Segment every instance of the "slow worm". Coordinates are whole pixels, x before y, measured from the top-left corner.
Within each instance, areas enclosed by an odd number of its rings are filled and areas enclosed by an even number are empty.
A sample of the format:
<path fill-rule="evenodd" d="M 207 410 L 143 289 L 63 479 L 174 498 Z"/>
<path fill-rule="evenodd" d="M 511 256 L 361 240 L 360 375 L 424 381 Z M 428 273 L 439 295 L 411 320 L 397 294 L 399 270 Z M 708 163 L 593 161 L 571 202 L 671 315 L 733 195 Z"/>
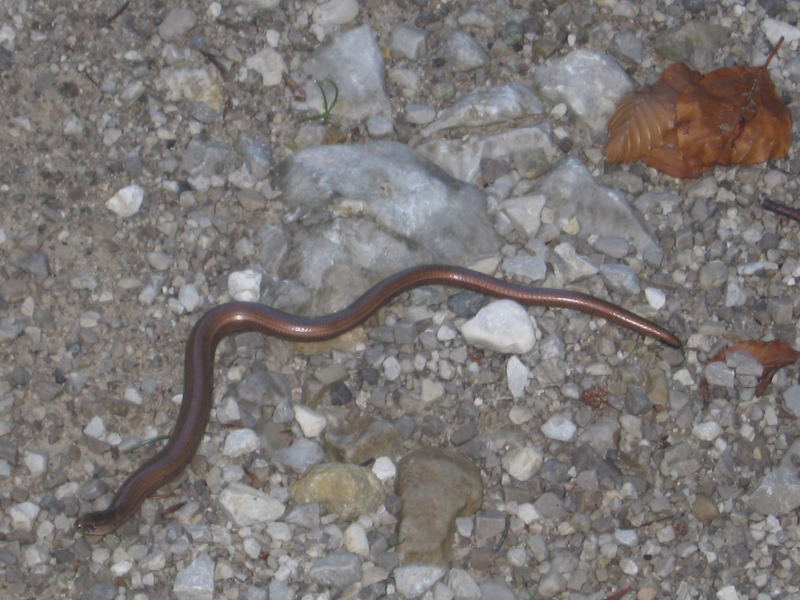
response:
<path fill-rule="evenodd" d="M 215 350 L 221 340 L 231 334 L 253 331 L 292 341 L 320 341 L 333 338 L 359 325 L 398 294 L 416 287 L 435 284 L 467 289 L 491 296 L 514 300 L 522 304 L 573 309 L 597 316 L 641 334 L 655 338 L 673 347 L 681 346 L 678 338 L 659 326 L 618 306 L 586 294 L 569 291 L 525 286 L 507 282 L 468 269 L 452 266 L 426 265 L 404 270 L 381 281 L 345 309 L 329 315 L 314 317 L 295 316 L 264 305 L 241 302 L 231 302 L 215 307 L 203 315 L 194 326 L 186 346 L 185 355 L 183 399 L 174 429 L 166 445 L 136 470 L 120 487 L 106 510 L 82 515 L 75 523 L 75 529 L 85 534 L 103 535 L 113 531 L 136 514 L 145 499 L 181 473 L 195 454 L 204 434 L 211 410 Z"/>

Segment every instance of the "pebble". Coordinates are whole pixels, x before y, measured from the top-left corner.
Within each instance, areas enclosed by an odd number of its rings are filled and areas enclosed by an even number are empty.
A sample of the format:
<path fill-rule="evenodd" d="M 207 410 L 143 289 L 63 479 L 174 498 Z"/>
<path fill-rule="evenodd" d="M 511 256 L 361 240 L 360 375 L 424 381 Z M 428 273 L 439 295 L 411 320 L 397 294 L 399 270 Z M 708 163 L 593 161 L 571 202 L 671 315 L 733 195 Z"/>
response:
<path fill-rule="evenodd" d="M 28 451 L 24 453 L 23 462 L 30 472 L 31 476 L 36 477 L 41 475 L 48 470 L 49 458 L 48 454 L 45 452 Z"/>
<path fill-rule="evenodd" d="M 712 441 L 722 434 L 722 427 L 717 421 L 708 421 L 706 422 L 699 423 L 693 427 L 692 434 L 699 439 L 705 441 Z"/>
<path fill-rule="evenodd" d="M 113 196 L 107 200 L 106 205 L 107 208 L 121 218 L 127 218 L 136 214 L 139 210 L 144 199 L 145 191 L 141 186 L 136 185 L 132 185 L 121 189 Z"/>
<path fill-rule="evenodd" d="M 373 512 L 384 502 L 384 493 L 380 482 L 370 469 L 354 465 L 339 463 L 327 463 L 314 466 L 290 486 L 292 500 L 297 503 L 317 502 L 328 512 L 333 513 L 346 520 L 354 519 L 361 515 Z"/>
<path fill-rule="evenodd" d="M 479 311 L 477 315 L 461 326 L 461 332 L 467 343 L 504 353 L 524 354 L 533 348 L 536 338 L 534 328 L 527 312 L 521 305 L 509 300 L 497 300 L 491 302 Z"/>
<path fill-rule="evenodd" d="M 319 443 L 310 439 L 303 438 L 298 440 L 286 448 L 281 448 L 273 454 L 274 459 L 279 462 L 298 472 L 305 472 L 308 468 L 324 459 L 325 453 Z"/>
<path fill-rule="evenodd" d="M 177 572 L 172 590 L 176 597 L 180 600 L 214 600 L 214 585 L 215 563 L 206 553 L 198 555 L 187 567 Z"/>
<path fill-rule="evenodd" d="M 96 439 L 102 440 L 105 439 L 107 432 L 103 420 L 99 416 L 95 416 L 90 419 L 88 424 L 84 427 L 83 432 L 87 435 Z"/>
<path fill-rule="evenodd" d="M 618 264 L 605 264 L 600 267 L 599 272 L 604 281 L 607 283 L 612 290 L 633 296 L 639 294 L 641 290 L 641 286 L 639 278 L 635 271 L 626 265 Z"/>
<path fill-rule="evenodd" d="M 372 470 L 381 482 L 394 478 L 396 474 L 396 465 L 389 457 L 378 457 L 373 465 Z"/>
<path fill-rule="evenodd" d="M 366 530 L 361 524 L 354 522 L 349 525 L 345 530 L 343 539 L 345 549 L 349 552 L 362 556 L 368 556 L 370 549 Z"/>
<path fill-rule="evenodd" d="M 340 25 L 348 23 L 354 20 L 357 16 L 359 12 L 359 5 L 357 0 L 329 0 L 317 5 L 312 12 L 312 21 L 316 24 L 321 26 Z"/>
<path fill-rule="evenodd" d="M 190 9 L 182 7 L 175 7 L 170 10 L 158 27 L 158 33 L 161 38 L 165 40 L 170 40 L 184 35 L 190 31 L 195 25 L 197 21 L 197 15 Z"/>
<path fill-rule="evenodd" d="M 260 297 L 262 274 L 259 270 L 253 269 L 248 269 L 244 270 L 231 272 L 228 276 L 227 285 L 229 294 L 236 300 L 250 302 L 256 302 Z"/>
<path fill-rule="evenodd" d="M 245 527 L 278 519 L 285 511 L 284 504 L 261 491 L 240 483 L 232 483 L 219 494 L 219 503 L 238 527 Z"/>
<path fill-rule="evenodd" d="M 450 32 L 444 42 L 442 50 L 442 55 L 445 60 L 448 67 L 454 71 L 459 72 L 471 71 L 477 69 L 486 65 L 489 60 L 489 56 L 485 49 L 471 36 L 466 32 L 459 29 L 455 29 Z"/>
<path fill-rule="evenodd" d="M 732 585 L 728 585 L 721 588 L 716 592 L 716 596 L 718 600 L 740 600 L 740 596 L 737 591 L 736 587 Z"/>
<path fill-rule="evenodd" d="M 8 510 L 8 515 L 10 516 L 12 527 L 22 529 L 26 531 L 32 531 L 34 523 L 40 512 L 40 507 L 32 502 L 26 501 L 11 506 Z"/>
<path fill-rule="evenodd" d="M 320 436 L 325 429 L 327 423 L 327 419 L 324 414 L 313 410 L 303 405 L 296 404 L 294 407 L 294 415 L 296 420 L 304 434 L 307 438 L 316 438 Z"/>
<path fill-rule="evenodd" d="M 451 568 L 447 577 L 447 585 L 453 592 L 456 599 L 463 600 L 481 600 L 482 596 L 481 590 L 470 573 L 462 569 L 456 568 Z"/>
<path fill-rule="evenodd" d="M 435 565 L 415 564 L 410 564 L 396 568 L 393 573 L 397 590 L 403 597 L 414 598 L 421 596 L 430 589 L 440 580 L 445 576 L 446 572 L 444 568 Z"/>
<path fill-rule="evenodd" d="M 405 24 L 398 24 L 393 27 L 391 31 L 390 44 L 392 51 L 403 57 L 413 60 L 418 59 L 424 51 L 427 34 L 425 30 Z"/>
<path fill-rule="evenodd" d="M 530 373 L 530 369 L 515 356 L 511 356 L 507 362 L 506 369 L 507 384 L 510 392 L 514 398 L 522 398 L 525 393 L 525 389 L 529 379 Z"/>
<path fill-rule="evenodd" d="M 550 417 L 541 427 L 541 431 L 547 438 L 565 442 L 572 440 L 577 432 L 577 427 L 567 414 L 563 413 L 559 413 Z"/>
<path fill-rule="evenodd" d="M 513 477 L 519 481 L 527 481 L 540 470 L 544 460 L 543 455 L 536 448 L 528 446 L 529 447 L 520 448 L 511 450 L 504 455 L 502 460 L 503 468 Z"/>
<path fill-rule="evenodd" d="M 308 576 L 314 581 L 320 584 L 337 588 L 343 588 L 359 580 L 361 576 L 362 557 L 349 552 L 338 552 L 327 556 L 315 559 L 308 570 Z"/>
<path fill-rule="evenodd" d="M 262 84 L 266 87 L 272 87 L 281 84 L 283 74 L 287 68 L 283 58 L 278 51 L 266 45 L 259 51 L 246 59 L 245 64 L 247 68 L 256 72 L 261 76 Z"/>
<path fill-rule="evenodd" d="M 532 74 L 543 95 L 554 102 L 564 102 L 576 116 L 596 132 L 605 129 L 608 117 L 613 113 L 617 100 L 633 91 L 632 81 L 622 68 L 610 57 L 584 49 L 577 49 L 562 57 L 551 59 L 544 64 L 532 68 Z"/>
<path fill-rule="evenodd" d="M 222 454 L 233 459 L 260 450 L 260 439 L 256 432 L 250 429 L 243 428 L 232 431 L 226 436 Z"/>
<path fill-rule="evenodd" d="M 657 288 L 651 287 L 646 287 L 644 291 L 645 292 L 645 296 L 649 305 L 656 310 L 659 310 L 665 306 L 666 302 L 666 296 L 664 292 Z"/>
<path fill-rule="evenodd" d="M 181 286 L 178 295 L 178 300 L 186 312 L 190 313 L 197 309 L 201 302 L 201 297 L 195 285 L 193 284 L 185 284 Z"/>

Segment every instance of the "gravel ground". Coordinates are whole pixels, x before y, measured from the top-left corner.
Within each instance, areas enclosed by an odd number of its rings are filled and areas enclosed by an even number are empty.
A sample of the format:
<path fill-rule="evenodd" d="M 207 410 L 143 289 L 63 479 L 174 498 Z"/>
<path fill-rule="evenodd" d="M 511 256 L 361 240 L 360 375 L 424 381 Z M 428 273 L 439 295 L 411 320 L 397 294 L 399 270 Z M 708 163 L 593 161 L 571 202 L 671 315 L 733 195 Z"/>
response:
<path fill-rule="evenodd" d="M 464 318 L 442 292 L 401 296 L 359 348 L 308 354 L 282 342 L 245 334 L 218 352 L 217 396 L 241 405 L 244 425 L 292 441 L 305 433 L 295 420 L 270 430 L 237 393 L 237 383 L 263 367 L 282 374 L 297 403 L 333 369 L 344 367 L 345 376 L 314 407 L 333 422 L 357 421 L 360 413 L 393 421 L 419 446 L 460 447 L 480 467 L 485 499 L 477 517 L 458 520 L 450 570 L 403 571 L 394 551 L 397 503 L 389 480 L 387 507 L 357 521 L 363 532 L 324 512 L 309 529 L 287 518 L 269 526 L 230 527 L 218 493 L 231 481 L 260 482 L 272 497 L 291 506 L 287 489 L 298 474 L 272 460 L 269 447 L 236 459 L 222 451 L 229 431 L 215 415 L 200 453 L 184 476 L 115 535 L 84 539 L 71 527 L 76 515 L 106 506 L 112 491 L 142 459 L 120 449 L 170 429 L 177 411 L 172 399 L 181 392 L 183 343 L 201 311 L 230 298 L 228 274 L 253 266 L 258 229 L 266 222 L 282 229 L 291 220 L 267 169 L 306 145 L 366 142 L 383 124 L 336 113 L 328 124 L 295 122 L 305 114 L 292 87 L 246 61 L 266 47 L 274 47 L 294 80 L 322 40 L 365 23 L 376 33 L 387 71 L 389 138 L 417 147 L 432 113 L 480 86 L 531 81 L 530 68 L 582 48 L 614 57 L 639 84 L 653 81 L 667 64 L 680 59 L 703 71 L 733 64 L 757 64 L 768 52 L 770 26 L 788 36 L 771 72 L 782 97 L 793 100 L 800 82 L 800 60 L 796 55 L 800 2 L 788 1 L 617 0 L 563 2 L 361 1 L 187 2 L 179 12 L 175 3 L 1 1 L 0 6 L 0 111 L 4 144 L 0 182 L 0 595 L 4 598 L 375 598 L 424 594 L 430 598 L 800 598 L 799 480 L 795 476 L 800 395 L 794 365 L 780 370 L 763 396 L 755 395 L 758 369 L 742 355 L 707 369 L 706 360 L 734 340 L 780 338 L 798 348 L 796 279 L 800 274 L 799 224 L 760 209 L 762 196 L 792 206 L 800 167 L 796 150 L 773 164 L 715 169 L 697 180 L 676 181 L 641 165 L 608 165 L 602 159 L 603 132 L 585 126 L 561 103 L 544 101 L 559 148 L 584 163 L 598 182 L 623 191 L 646 218 L 664 254 L 658 264 L 630 253 L 623 262 L 667 298 L 659 310 L 592 277 L 570 286 L 647 312 L 687 343 L 681 353 L 565 312 L 532 310 L 547 343 L 520 357 L 531 372 L 526 394 L 515 401 L 507 382 L 508 356 L 466 346 L 456 331 Z M 183 162 L 192 142 L 217 140 L 237 149 L 242 132 L 264 139 L 268 152 L 247 151 L 250 173 L 188 177 Z M 478 68 L 453 71 L 433 41 L 452 30 L 467 32 L 486 54 Z M 398 25 L 412 25 L 432 37 L 413 61 L 392 50 L 392 33 Z M 191 101 L 170 87 L 184 58 L 211 74 Z M 130 184 L 146 190 L 143 204 L 128 217 L 106 201 Z M 382 362 L 387 353 L 411 370 L 390 381 Z M 548 246 L 570 239 L 584 254 L 592 250 L 568 231 L 551 231 Z M 523 248 L 498 225 L 506 239 L 497 256 L 514 257 Z M 590 389 L 608 400 L 597 410 L 581 402 Z M 686 38 L 671 33 L 692 20 L 699 26 Z M 318 562 L 338 552 L 348 560 L 334 565 Z M 159 512 L 181 501 L 189 503 L 171 516 Z M 711 385 L 705 400 L 698 385 L 705 373 Z M 520 450 L 537 467 L 519 466 Z M 454 335 L 430 336 L 433 324 Z M 344 531 L 365 534 L 366 547 Z M 410 315 L 428 310 L 422 326 Z M 410 338 L 398 347 L 399 330 Z"/>

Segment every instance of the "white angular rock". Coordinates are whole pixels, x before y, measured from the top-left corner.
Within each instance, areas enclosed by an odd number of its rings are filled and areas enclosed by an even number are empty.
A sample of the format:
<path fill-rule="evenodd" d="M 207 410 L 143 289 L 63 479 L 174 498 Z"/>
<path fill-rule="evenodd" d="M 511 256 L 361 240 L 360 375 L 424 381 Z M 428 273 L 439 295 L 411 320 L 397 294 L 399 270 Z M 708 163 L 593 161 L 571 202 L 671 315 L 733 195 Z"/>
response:
<path fill-rule="evenodd" d="M 240 271 L 235 271 L 229 274 L 227 282 L 228 292 L 234 299 L 241 301 L 253 302 L 258 300 L 260 296 L 260 289 L 262 278 L 261 272 L 255 269 L 247 269 Z"/>
<path fill-rule="evenodd" d="M 295 418 L 303 432 L 306 438 L 316 438 L 323 432 L 327 424 L 327 419 L 325 415 L 307 407 L 299 404 L 294 406 L 294 410 Z"/>
<path fill-rule="evenodd" d="M 351 22 L 355 19 L 359 12 L 359 3 L 355 0 L 328 0 L 315 7 L 312 13 L 312 20 L 315 24 L 323 26 L 332 25 L 339 25 Z"/>
<path fill-rule="evenodd" d="M 566 414 L 560 413 L 552 416 L 541 426 L 541 430 L 544 435 L 550 439 L 561 441 L 570 441 L 574 437 L 578 427 L 572 421 Z"/>
<path fill-rule="evenodd" d="M 511 450 L 504 455 L 502 460 L 503 468 L 513 477 L 519 481 L 526 481 L 538 472 L 543 463 L 543 455 L 535 448 L 529 446 Z"/>
<path fill-rule="evenodd" d="M 214 580 L 215 562 L 206 554 L 200 554 L 187 567 L 177 573 L 173 587 L 173 592 L 179 600 L 214 600 Z"/>
<path fill-rule="evenodd" d="M 287 69 L 284 59 L 277 51 L 265 45 L 260 51 L 246 59 L 245 64 L 247 68 L 257 72 L 261 75 L 263 84 L 266 88 L 281 84 L 283 74 Z"/>
<path fill-rule="evenodd" d="M 282 503 L 261 491 L 240 483 L 233 483 L 220 493 L 220 503 L 236 524 L 241 527 L 245 527 L 258 523 L 263 523 L 277 519 L 284 513 L 285 507 Z"/>
<path fill-rule="evenodd" d="M 357 522 L 353 522 L 345 529 L 343 539 L 344 546 L 347 551 L 363 556 L 368 556 L 370 549 L 366 531 L 362 525 Z"/>
<path fill-rule="evenodd" d="M 260 439 L 256 432 L 250 429 L 241 428 L 231 431 L 226 437 L 223 450 L 223 455 L 233 458 L 240 457 L 256 451 L 260 448 Z"/>
<path fill-rule="evenodd" d="M 666 303 L 666 297 L 665 293 L 661 290 L 657 288 L 651 287 L 646 287 L 644 291 L 645 292 L 645 296 L 650 306 L 656 310 L 660 310 Z"/>
<path fill-rule="evenodd" d="M 138 212 L 144 199 L 145 191 L 141 186 L 136 185 L 132 185 L 121 189 L 113 196 L 107 200 L 106 207 L 120 217 L 125 218 L 132 216 Z"/>
<path fill-rule="evenodd" d="M 517 356 L 511 356 L 508 361 L 506 367 L 507 384 L 513 397 L 518 399 L 524 396 L 526 386 L 529 378 L 530 370 Z"/>
<path fill-rule="evenodd" d="M 536 338 L 535 331 L 530 317 L 525 309 L 517 303 L 509 300 L 496 300 L 483 307 L 476 315 L 461 326 L 461 332 L 468 343 L 503 353 L 524 353 L 529 351 L 533 348 Z"/>
<path fill-rule="evenodd" d="M 432 565 L 422 564 L 409 564 L 395 569 L 393 573 L 397 589 L 401 596 L 409 598 L 415 598 L 421 596 L 432 587 L 437 582 L 444 577 L 446 571 L 444 568 Z"/>
<path fill-rule="evenodd" d="M 8 515 L 10 516 L 12 528 L 21 529 L 27 531 L 31 531 L 34 523 L 40 511 L 40 507 L 32 502 L 26 501 L 11 506 L 8 510 Z"/>

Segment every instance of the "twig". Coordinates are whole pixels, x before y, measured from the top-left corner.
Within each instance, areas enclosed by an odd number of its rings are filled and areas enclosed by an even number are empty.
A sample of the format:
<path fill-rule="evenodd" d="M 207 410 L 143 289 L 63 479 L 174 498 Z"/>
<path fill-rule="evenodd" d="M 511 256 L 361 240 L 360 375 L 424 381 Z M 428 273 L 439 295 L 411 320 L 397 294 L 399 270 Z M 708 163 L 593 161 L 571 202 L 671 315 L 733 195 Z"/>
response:
<path fill-rule="evenodd" d="M 800 222 L 800 210 L 788 206 L 765 198 L 762 202 L 762 208 L 769 211 L 792 219 Z"/>
<path fill-rule="evenodd" d="M 103 26 L 107 27 L 111 25 L 128 7 L 130 3 L 130 0 L 128 0 L 122 4 L 121 7 L 110 16 L 104 19 Z"/>

